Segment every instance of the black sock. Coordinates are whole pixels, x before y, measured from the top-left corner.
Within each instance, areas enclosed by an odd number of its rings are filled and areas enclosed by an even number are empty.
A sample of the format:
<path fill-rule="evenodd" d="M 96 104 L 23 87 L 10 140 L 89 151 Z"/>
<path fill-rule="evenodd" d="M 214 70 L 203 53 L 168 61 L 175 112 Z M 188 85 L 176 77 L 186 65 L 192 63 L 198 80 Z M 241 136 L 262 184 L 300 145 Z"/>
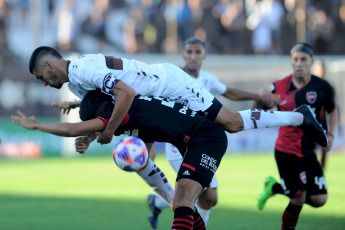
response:
<path fill-rule="evenodd" d="M 179 207 L 174 210 L 174 218 L 172 228 L 172 230 L 191 230 L 193 229 L 194 217 L 193 219 L 194 213 L 194 212 L 191 208 L 187 207 Z"/>
<path fill-rule="evenodd" d="M 206 227 L 204 222 L 202 218 L 198 212 L 196 208 L 196 211 L 194 213 L 194 221 L 193 230 L 206 230 Z"/>
<path fill-rule="evenodd" d="M 284 190 L 281 185 L 282 184 L 276 183 L 275 183 L 272 188 L 273 195 L 274 194 L 284 194 Z"/>
<path fill-rule="evenodd" d="M 291 230 L 295 229 L 297 224 L 300 212 L 301 212 L 302 206 L 298 206 L 291 203 L 289 203 L 289 204 L 285 210 L 282 217 L 282 224 L 281 229 L 284 230 Z"/>

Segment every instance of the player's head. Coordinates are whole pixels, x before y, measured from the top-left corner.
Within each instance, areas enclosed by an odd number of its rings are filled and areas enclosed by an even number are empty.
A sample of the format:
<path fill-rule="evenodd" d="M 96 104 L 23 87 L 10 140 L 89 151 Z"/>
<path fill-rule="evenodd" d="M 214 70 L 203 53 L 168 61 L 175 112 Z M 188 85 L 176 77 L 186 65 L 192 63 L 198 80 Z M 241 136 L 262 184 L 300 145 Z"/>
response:
<path fill-rule="evenodd" d="M 102 93 L 99 89 L 88 92 L 81 101 L 80 107 L 79 114 L 81 120 L 84 121 L 96 118 L 99 114 L 100 114 L 106 109 L 111 109 L 112 112 L 113 106 L 112 101 L 112 97 Z"/>
<path fill-rule="evenodd" d="M 62 58 L 62 56 L 59 52 L 54 49 L 46 46 L 42 46 L 35 49 L 32 54 L 29 63 L 29 69 L 31 74 L 35 75 L 38 80 L 41 80 L 44 86 L 48 85 L 55 88 L 60 88 L 66 80 L 67 74 L 62 72 L 59 68 L 59 62 Z"/>
<path fill-rule="evenodd" d="M 311 45 L 307 43 L 301 42 L 297 42 L 292 48 L 290 52 L 291 53 L 291 57 L 290 61 L 293 68 L 295 78 L 296 77 L 305 77 L 310 75 L 311 67 L 313 63 L 313 49 Z"/>
<path fill-rule="evenodd" d="M 185 40 L 184 45 L 182 56 L 185 61 L 185 67 L 187 71 L 191 73 L 195 73 L 199 71 L 202 65 L 203 60 L 206 58 L 207 54 L 205 47 L 205 42 L 195 37 L 192 37 Z"/>

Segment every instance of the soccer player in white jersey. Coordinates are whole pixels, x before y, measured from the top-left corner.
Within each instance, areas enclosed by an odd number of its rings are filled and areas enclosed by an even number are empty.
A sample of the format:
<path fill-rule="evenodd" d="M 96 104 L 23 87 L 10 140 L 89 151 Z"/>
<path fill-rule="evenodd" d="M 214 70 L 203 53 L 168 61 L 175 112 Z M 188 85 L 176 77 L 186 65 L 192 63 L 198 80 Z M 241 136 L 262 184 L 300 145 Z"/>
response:
<path fill-rule="evenodd" d="M 201 69 L 203 60 L 207 57 L 207 52 L 205 48 L 205 42 L 195 37 L 191 37 L 184 42 L 184 49 L 182 54 L 185 64 L 182 69 L 203 86 L 208 91 L 215 96 L 221 95 L 230 100 L 234 100 L 238 101 L 243 100 L 253 100 L 259 103 L 264 103 L 273 99 L 272 104 L 279 104 L 279 97 L 274 98 L 274 94 L 271 98 L 261 98 L 258 94 L 254 94 L 228 87 L 228 86 L 221 82 L 210 72 Z M 211 208 L 217 204 L 218 197 L 217 192 L 218 184 L 215 173 L 210 185 L 199 197 L 196 206 L 206 225 L 208 221 L 211 209 Z M 148 202 L 152 215 L 148 219 L 152 227 L 156 229 L 158 216 L 162 209 L 170 207 L 169 205 L 162 201 L 160 197 L 150 194 L 148 197 Z M 174 170 L 178 172 L 180 165 L 183 160 L 182 156 L 176 147 L 169 143 L 165 143 L 165 152 L 167 159 Z M 155 155 L 151 154 L 150 157 L 153 161 Z"/>
<path fill-rule="evenodd" d="M 86 92 L 99 88 L 103 93 L 114 96 L 114 111 L 107 126 L 97 139 L 99 143 L 106 144 L 111 142 L 113 134 L 124 118 L 130 107 L 134 97 L 138 94 L 145 96 L 160 96 L 182 104 L 189 108 L 199 112 L 209 119 L 221 125 L 223 129 L 231 133 L 252 129 L 263 128 L 278 127 L 290 125 L 297 127 L 301 127 L 310 124 L 306 129 L 313 129 L 313 133 L 321 146 L 327 146 L 327 138 L 323 130 L 316 121 L 309 122 L 305 115 L 298 112 L 278 112 L 248 109 L 234 113 L 227 109 L 209 92 L 180 68 L 174 65 L 167 63 L 149 65 L 133 59 L 117 58 L 100 54 L 92 54 L 80 56 L 69 61 L 64 59 L 60 53 L 51 47 L 42 46 L 35 49 L 30 57 L 29 68 L 30 72 L 45 86 L 49 86 L 60 89 L 63 84 L 67 82 L 70 89 L 73 93 L 82 98 Z M 264 106 L 272 103 L 272 100 L 265 102 Z"/>
<path fill-rule="evenodd" d="M 302 129 L 313 134 L 321 146 L 327 146 L 327 138 L 325 132 L 312 115 L 310 111 L 295 112 L 267 111 L 252 109 L 245 110 L 234 113 L 224 107 L 215 97 L 184 71 L 175 65 L 166 63 L 150 65 L 136 60 L 131 60 L 98 54 L 83 55 L 69 61 L 64 59 L 60 53 L 51 47 L 42 46 L 35 49 L 30 57 L 29 68 L 30 72 L 45 86 L 49 86 L 60 89 L 64 83 L 68 82 L 69 89 L 78 96 L 82 98 L 87 92 L 99 88 L 103 93 L 114 96 L 114 109 L 107 126 L 96 140 L 100 143 L 105 144 L 110 143 L 114 133 L 128 112 L 134 98 L 137 94 L 145 96 L 160 96 L 180 103 L 191 109 L 199 112 L 209 119 L 214 121 L 223 127 L 223 129 L 231 133 L 252 129 L 278 127 L 291 125 Z M 274 99 L 264 102 L 268 108 Z M 70 104 L 62 109 L 68 109 L 77 106 Z"/>

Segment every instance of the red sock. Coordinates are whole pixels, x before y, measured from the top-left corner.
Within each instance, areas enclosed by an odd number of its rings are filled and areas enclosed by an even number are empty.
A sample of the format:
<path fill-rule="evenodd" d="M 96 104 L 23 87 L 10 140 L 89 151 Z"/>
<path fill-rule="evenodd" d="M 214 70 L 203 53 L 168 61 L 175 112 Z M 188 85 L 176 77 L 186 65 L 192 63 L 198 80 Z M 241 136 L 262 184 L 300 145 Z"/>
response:
<path fill-rule="evenodd" d="M 295 229 L 297 224 L 300 212 L 301 212 L 302 206 L 298 206 L 291 203 L 289 203 L 289 204 L 285 210 L 282 217 L 282 223 L 281 230 L 291 230 Z"/>
<path fill-rule="evenodd" d="M 194 214 L 194 221 L 193 230 L 206 230 L 206 227 L 204 222 L 202 218 L 198 212 L 197 209 Z"/>
<path fill-rule="evenodd" d="M 187 207 L 179 207 L 174 210 L 174 218 L 172 228 L 172 230 L 192 230 L 193 228 L 193 224 L 194 220 L 193 215 L 194 217 L 194 212 L 191 208 Z"/>

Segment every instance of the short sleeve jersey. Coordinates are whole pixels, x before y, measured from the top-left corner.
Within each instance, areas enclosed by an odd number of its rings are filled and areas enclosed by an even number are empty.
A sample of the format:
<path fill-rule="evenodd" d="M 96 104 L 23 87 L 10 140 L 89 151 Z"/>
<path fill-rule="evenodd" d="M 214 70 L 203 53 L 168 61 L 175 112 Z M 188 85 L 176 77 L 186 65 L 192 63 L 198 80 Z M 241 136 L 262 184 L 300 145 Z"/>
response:
<path fill-rule="evenodd" d="M 111 95 L 118 80 L 120 80 L 131 86 L 135 90 L 137 94 L 159 96 L 163 89 L 165 82 L 165 69 L 159 65 L 150 65 L 134 60 L 130 60 L 122 58 L 107 57 L 101 54 L 89 54 L 87 55 L 83 55 L 73 59 L 69 62 L 68 69 L 69 82 L 68 87 L 75 95 L 81 98 L 89 91 L 99 88 L 105 93 Z"/>
<path fill-rule="evenodd" d="M 196 133 L 200 126 L 204 123 L 206 118 L 203 117 L 196 112 L 187 108 L 187 107 L 164 98 L 158 97 L 136 96 L 128 112 L 127 118 L 116 131 L 115 135 L 125 134 L 140 137 L 143 141 L 152 142 L 156 141 L 172 143 L 177 147 L 181 147 L 185 148 L 186 144 L 190 138 Z M 106 122 L 111 117 L 112 111 L 112 107 L 109 107 L 109 110 L 103 112 L 99 117 Z"/>
<path fill-rule="evenodd" d="M 196 78 L 197 81 L 213 95 L 216 96 L 224 94 L 226 90 L 227 86 L 223 83 L 218 80 L 214 75 L 209 72 L 204 70 L 200 70 L 198 78 Z"/>
<path fill-rule="evenodd" d="M 334 94 L 333 88 L 329 84 L 328 82 L 315 76 L 311 75 L 311 80 L 302 87 L 298 89 L 296 89 L 292 82 L 292 74 L 282 79 L 274 82 L 271 86 L 273 90 L 272 92 L 280 95 L 281 101 L 278 107 L 278 110 L 283 111 L 292 111 L 302 104 L 309 105 L 311 110 L 318 121 L 319 121 L 322 114 L 323 107 L 327 113 L 331 112 L 335 109 Z M 290 126 L 285 126 L 280 128 L 278 138 L 276 142 L 275 149 L 284 152 L 297 155 L 299 157 L 313 154 L 315 150 L 316 142 L 312 135 L 304 135 L 303 130 Z"/>

